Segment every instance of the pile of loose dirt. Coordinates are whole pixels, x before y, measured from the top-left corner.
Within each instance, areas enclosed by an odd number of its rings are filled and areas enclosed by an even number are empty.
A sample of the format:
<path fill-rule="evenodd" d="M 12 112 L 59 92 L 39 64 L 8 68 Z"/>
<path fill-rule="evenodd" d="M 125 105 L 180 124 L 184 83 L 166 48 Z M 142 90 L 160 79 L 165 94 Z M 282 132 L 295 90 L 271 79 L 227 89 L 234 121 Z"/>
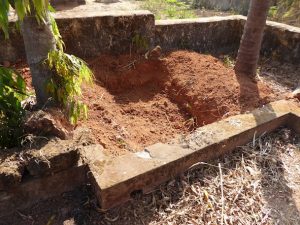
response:
<path fill-rule="evenodd" d="M 119 155 L 128 151 L 137 151 L 157 142 L 166 142 L 175 137 L 189 132 L 197 127 L 214 122 L 225 117 L 248 111 L 279 98 L 265 82 L 255 81 L 245 76 L 238 76 L 231 67 L 226 67 L 222 61 L 209 55 L 205 55 L 194 52 L 182 51 L 176 51 L 170 53 L 158 60 L 147 60 L 143 57 L 134 55 L 110 56 L 101 56 L 88 61 L 95 74 L 96 82 L 92 87 L 85 86 L 83 91 L 84 101 L 89 107 L 89 119 L 80 122 L 79 126 L 86 126 L 91 129 L 97 140 L 111 155 Z M 30 86 L 31 84 L 30 70 L 22 66 L 21 72 Z"/>
<path fill-rule="evenodd" d="M 89 119 L 82 124 L 90 127 L 100 143 L 113 154 L 120 154 L 123 150 L 136 151 L 156 142 L 165 142 L 179 134 L 184 134 L 195 128 L 215 121 L 225 117 L 250 110 L 268 102 L 275 98 L 270 88 L 263 83 L 254 81 L 244 76 L 236 76 L 232 68 L 228 68 L 218 59 L 208 55 L 185 51 L 176 51 L 167 55 L 160 60 L 152 61 L 132 56 L 104 56 L 91 60 L 90 64 L 98 81 L 92 88 L 86 87 L 84 91 L 84 98 L 90 109 Z"/>

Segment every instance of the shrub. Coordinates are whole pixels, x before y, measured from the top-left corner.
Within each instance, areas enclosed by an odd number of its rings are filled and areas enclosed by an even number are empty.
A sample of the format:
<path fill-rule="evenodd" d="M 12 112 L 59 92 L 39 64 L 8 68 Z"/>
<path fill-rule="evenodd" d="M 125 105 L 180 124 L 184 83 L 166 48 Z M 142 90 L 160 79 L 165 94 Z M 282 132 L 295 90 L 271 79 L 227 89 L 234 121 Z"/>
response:
<path fill-rule="evenodd" d="M 12 70 L 4 67 L 0 67 L 0 148 L 7 148 L 15 146 L 16 144 L 20 142 L 20 137 L 23 133 L 21 125 L 25 111 L 22 107 L 21 102 L 27 95 L 26 90 L 26 86 L 25 82 L 21 76 Z"/>

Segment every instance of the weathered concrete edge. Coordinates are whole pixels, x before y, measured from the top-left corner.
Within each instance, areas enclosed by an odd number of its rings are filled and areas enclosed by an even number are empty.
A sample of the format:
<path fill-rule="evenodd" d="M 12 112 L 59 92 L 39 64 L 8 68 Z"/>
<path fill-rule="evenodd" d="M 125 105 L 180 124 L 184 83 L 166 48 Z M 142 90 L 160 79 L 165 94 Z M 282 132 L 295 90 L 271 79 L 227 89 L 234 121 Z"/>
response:
<path fill-rule="evenodd" d="M 199 18 L 183 19 L 173 19 L 159 20 L 155 20 L 155 25 L 158 26 L 172 25 L 181 24 L 200 23 L 206 23 L 223 21 L 232 20 L 246 20 L 246 17 L 238 15 L 234 15 L 232 16 L 222 16 L 204 17 Z"/>
<path fill-rule="evenodd" d="M 130 199 L 130 194 L 135 191 L 149 192 L 158 185 L 174 177 L 187 169 L 196 162 L 210 160 L 229 152 L 237 146 L 247 143 L 251 139 L 254 134 L 259 135 L 266 131 L 271 131 L 282 125 L 286 125 L 292 128 L 297 132 L 300 132 L 300 106 L 296 103 L 291 103 L 284 101 L 278 101 L 263 109 L 258 109 L 254 111 L 255 117 L 248 116 L 251 126 L 251 120 L 255 119 L 261 125 L 248 129 L 249 124 L 245 123 L 246 127 L 241 133 L 237 134 L 233 131 L 224 130 L 229 136 L 220 141 L 207 144 L 199 150 L 187 148 L 177 143 L 164 144 L 158 143 L 148 147 L 147 150 L 152 157 L 158 159 L 152 164 L 142 159 L 135 154 L 128 154 L 113 160 L 103 154 L 102 151 L 95 151 L 97 146 L 91 145 L 81 151 L 81 162 L 76 166 L 49 176 L 44 177 L 32 178 L 25 180 L 19 185 L 8 190 L 4 191 L 0 191 L 0 217 L 6 215 L 10 214 L 16 210 L 24 209 L 39 201 L 55 196 L 67 191 L 71 191 L 78 186 L 85 184 L 89 180 L 93 185 L 97 197 L 103 209 L 108 209 L 124 202 Z M 111 165 L 116 161 L 119 168 L 123 171 L 129 170 L 133 171 L 134 176 L 130 176 L 120 182 L 115 182 L 110 186 L 99 186 L 99 179 L 108 179 L 104 176 L 107 171 L 113 176 L 114 171 L 108 171 L 106 165 Z M 221 121 L 205 126 L 199 129 L 204 129 L 208 127 L 212 129 L 223 121 Z M 135 166 L 141 162 L 146 167 L 139 170 L 135 170 Z M 231 122 L 237 122 L 231 120 L 234 116 L 224 120 L 226 125 Z M 175 151 L 180 151 L 179 157 L 172 154 Z M 271 118 L 265 118 L 266 114 L 271 115 Z M 133 163 L 127 160 L 134 159 Z M 169 156 L 169 162 L 165 159 Z M 146 168 L 150 165 L 150 169 Z"/>
<path fill-rule="evenodd" d="M 22 178 L 21 182 L 0 191 L 0 217 L 13 213 L 17 210 L 21 210 L 31 206 L 38 202 L 61 194 L 68 191 L 71 191 L 78 187 L 87 183 L 88 165 L 97 161 L 105 159 L 106 157 L 103 153 L 102 146 L 95 144 L 87 145 L 77 150 L 80 157 L 75 164 L 71 164 L 59 171 L 52 171 L 51 174 L 46 173 L 36 177 L 32 176 L 29 174 Z M 64 156 L 71 159 L 73 157 L 69 154 Z"/>
<path fill-rule="evenodd" d="M 271 105 L 263 109 L 254 111 L 253 113 L 257 124 L 244 129 L 239 133 L 235 133 L 217 142 L 211 143 L 194 150 L 188 149 L 179 145 L 169 144 L 171 145 L 161 144 L 157 144 L 146 148 L 150 154 L 155 156 L 152 162 L 146 159 L 140 159 L 133 154 L 127 154 L 127 156 L 122 156 L 107 164 L 101 165 L 101 171 L 99 174 L 99 167 L 94 167 L 90 165 L 91 175 L 92 173 L 91 182 L 94 187 L 96 195 L 103 210 L 108 209 L 120 204 L 130 199 L 130 194 L 136 191 L 148 192 L 158 185 L 185 171 L 194 164 L 200 161 L 207 161 L 218 157 L 229 152 L 238 146 L 248 143 L 252 139 L 254 134 L 257 136 L 265 132 L 269 132 L 283 125 L 289 126 L 299 133 L 300 115 L 300 109 L 299 105 L 290 105 L 285 101 L 281 101 Z M 223 122 L 228 123 L 228 119 L 214 123 L 200 128 L 205 130 L 207 126 L 212 127 Z M 114 167 L 114 161 L 121 170 Z M 217 126 L 212 129 L 218 129 L 218 125 Z M 268 111 L 272 108 L 272 112 Z M 132 177 L 129 173 L 133 173 Z"/>
<path fill-rule="evenodd" d="M 107 17 L 125 17 L 129 16 L 148 15 L 152 15 L 154 14 L 147 10 L 138 10 L 126 11 L 116 10 L 114 11 L 87 11 L 89 12 L 82 14 L 84 13 L 73 14 L 75 13 L 68 13 L 68 11 L 63 11 L 65 12 L 61 13 L 59 11 L 53 14 L 53 16 L 54 18 L 59 20 L 62 19 L 71 19 L 88 18 Z M 9 21 L 10 25 L 14 24 L 17 20 L 18 19 L 14 16 L 13 16 L 9 18 Z"/>
<path fill-rule="evenodd" d="M 242 35 L 246 17 L 239 15 L 232 16 L 199 18 L 191 19 L 159 20 L 155 20 L 155 44 L 161 44 L 168 51 L 180 49 L 186 49 L 201 52 L 208 52 L 212 54 L 226 54 L 239 51 L 238 50 L 240 39 Z M 300 28 L 281 23 L 271 21 L 267 21 L 265 28 L 264 36 L 261 51 L 261 55 L 286 62 L 295 63 L 300 63 Z M 213 29 L 213 33 L 209 32 Z"/>
<path fill-rule="evenodd" d="M 122 11 L 110 12 L 89 12 L 75 16 L 67 13 L 64 15 L 57 14 L 55 16 L 63 38 L 65 42 L 67 52 L 82 57 L 94 57 L 103 54 L 111 53 L 116 54 L 123 54 L 129 52 L 132 39 L 134 35 L 138 34 L 144 37 L 149 42 L 149 46 L 156 44 L 161 45 L 164 50 L 188 49 L 200 52 L 209 52 L 212 54 L 219 52 L 223 54 L 227 54 L 238 50 L 239 43 L 246 17 L 238 15 L 221 17 L 211 17 L 191 19 L 157 20 L 154 23 L 154 16 L 151 12 L 144 10 L 127 12 Z M 266 30 L 262 47 L 262 53 L 266 56 L 274 56 L 281 60 L 298 63 L 300 60 L 300 28 L 295 27 L 277 22 L 267 21 Z M 14 21 L 10 21 L 11 33 L 10 40 L 4 41 L 2 32 L 0 35 L 0 62 L 7 60 L 13 62 L 19 59 L 25 59 L 25 52 L 21 35 L 14 29 Z M 140 22 L 133 22 L 123 18 L 127 17 L 140 18 Z M 130 25 L 132 27 L 130 32 L 125 32 L 123 28 Z M 86 41 L 86 33 L 88 33 L 88 41 Z M 209 29 L 210 23 L 214 26 Z"/>
<path fill-rule="evenodd" d="M 79 166 L 76 166 L 50 176 L 34 178 L 22 183 L 19 185 L 6 191 L 0 191 L 0 218 L 7 215 L 11 214 L 17 210 L 21 210 L 31 206 L 39 201 L 47 199 L 52 197 L 57 196 L 65 192 L 71 191 L 80 186 L 86 183 L 88 169 L 87 165 L 83 165 Z"/>
<path fill-rule="evenodd" d="M 221 16 L 205 17 L 199 18 L 183 19 L 179 19 L 155 20 L 155 26 L 175 25 L 180 24 L 202 23 L 207 23 L 223 21 L 239 20 L 245 22 L 247 18 L 246 16 L 238 15 L 234 15 L 230 16 Z M 267 20 L 266 24 L 267 28 L 268 26 L 289 31 L 289 32 L 300 33 L 300 28 L 282 23 Z"/>
<path fill-rule="evenodd" d="M 79 13 L 79 14 L 74 15 L 74 13 L 68 14 L 68 12 L 60 13 L 58 12 L 54 14 L 54 18 L 57 19 L 64 19 L 75 18 L 73 19 L 83 18 L 102 17 L 118 17 L 137 16 L 141 15 L 146 16 L 148 15 L 153 16 L 153 15 L 154 14 L 147 10 L 135 10 L 129 11 L 116 10 L 112 11 L 90 11 L 86 14 Z"/>

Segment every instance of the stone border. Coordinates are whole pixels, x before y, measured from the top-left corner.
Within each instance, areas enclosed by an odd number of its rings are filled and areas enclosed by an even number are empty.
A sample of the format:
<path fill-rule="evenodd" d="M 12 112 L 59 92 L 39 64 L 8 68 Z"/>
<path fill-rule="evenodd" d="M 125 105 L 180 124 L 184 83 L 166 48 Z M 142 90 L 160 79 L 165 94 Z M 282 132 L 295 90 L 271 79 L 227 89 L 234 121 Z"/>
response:
<path fill-rule="evenodd" d="M 102 151 L 102 145 L 94 144 L 89 131 L 81 130 L 75 134 L 73 140 L 65 140 L 53 139 L 40 147 L 26 150 L 19 152 L 15 152 L 14 149 L 10 153 L 2 155 L 0 163 L 0 217 L 7 215 L 16 210 L 20 210 L 30 206 L 41 200 L 49 198 L 74 189 L 79 186 L 87 183 L 88 164 L 100 159 L 104 158 Z"/>
<path fill-rule="evenodd" d="M 54 143 L 47 144 L 39 150 L 33 150 L 25 154 L 31 156 L 24 165 L 10 161 L 8 165 L 0 163 L 0 217 L 30 206 L 39 201 L 70 191 L 79 186 L 90 182 L 102 209 L 106 210 L 130 200 L 134 193 L 148 193 L 164 182 L 173 178 L 187 170 L 195 164 L 211 160 L 231 151 L 237 147 L 247 143 L 251 140 L 265 132 L 269 132 L 283 125 L 288 126 L 300 134 L 300 102 L 281 100 L 269 104 L 250 113 L 233 116 L 228 118 L 199 128 L 194 132 L 181 139 L 175 139 L 166 144 L 158 143 L 147 147 L 142 151 L 135 153 L 130 153 L 114 158 L 104 155 L 101 145 L 90 144 L 89 133 L 81 132 L 73 143 L 69 144 L 64 139 Z M 11 168 L 12 164 L 19 173 L 8 174 L 4 167 Z"/>
<path fill-rule="evenodd" d="M 63 14 L 56 14 L 55 17 L 65 43 L 67 52 L 83 58 L 98 56 L 102 54 L 127 54 L 139 47 L 134 45 L 133 40 L 137 36 L 148 43 L 147 49 L 155 45 L 160 45 L 165 51 L 180 49 L 185 49 L 212 54 L 217 53 L 228 54 L 233 52 L 237 52 L 246 17 L 237 15 L 222 17 L 210 17 L 193 19 L 171 20 L 154 20 L 154 15 L 148 11 L 144 10 L 139 10 L 128 12 L 121 11 L 105 12 L 98 12 L 76 15 L 66 12 Z M 300 63 L 300 28 L 295 27 L 284 24 L 268 21 L 266 26 L 262 49 L 262 54 L 276 58 L 280 60 L 295 63 Z M 10 24 L 11 30 L 11 35 L 10 40 L 4 40 L 4 36 L 0 32 L 0 63 L 7 60 L 13 62 L 19 59 L 25 59 L 24 45 L 20 34 L 15 28 L 15 22 L 12 20 Z"/>
<path fill-rule="evenodd" d="M 232 15 L 234 16 L 217 17 L 219 16 L 191 19 L 159 20 L 155 21 L 155 43 L 163 46 L 165 50 L 188 49 L 204 53 L 208 52 L 212 54 L 217 53 L 226 54 L 238 51 L 240 39 L 242 35 L 245 22 L 247 17 L 239 15 Z M 300 63 L 300 28 L 280 23 L 269 21 L 267 21 L 262 45 L 261 54 L 266 56 L 275 58 L 279 60 L 295 63 Z"/>
<path fill-rule="evenodd" d="M 241 22 L 243 21 L 244 17 L 236 16 L 232 16 L 220 17 L 216 16 L 214 17 L 209 17 L 190 19 L 159 20 L 155 21 L 155 44 L 161 46 L 164 50 L 168 51 L 182 49 L 186 49 L 205 53 L 209 52 L 211 54 L 218 53 L 222 53 L 224 54 L 233 52 L 238 50 L 240 39 L 242 32 Z"/>
<path fill-rule="evenodd" d="M 89 164 L 90 171 L 89 176 L 98 200 L 103 210 L 107 210 L 131 199 L 131 195 L 135 193 L 148 193 L 162 183 L 173 178 L 187 170 L 195 164 L 211 160 L 231 151 L 237 147 L 245 144 L 263 133 L 272 131 L 277 128 L 284 125 L 289 127 L 300 133 L 300 104 L 295 102 L 282 100 L 267 105 L 250 113 L 233 116 L 223 120 L 199 128 L 194 132 L 181 140 L 174 140 L 167 144 L 159 143 L 147 147 L 141 152 L 125 154 L 112 160 L 102 159 L 101 164 L 100 162 Z"/>
<path fill-rule="evenodd" d="M 124 54 L 128 53 L 135 48 L 132 43 L 135 36 L 141 37 L 149 44 L 153 43 L 154 39 L 154 15 L 148 11 L 142 10 L 136 10 L 138 11 L 126 12 L 122 11 L 104 12 L 95 11 L 78 14 L 71 13 L 67 11 L 62 15 L 58 13 L 54 15 L 66 48 L 66 52 L 84 58 L 98 56 L 102 54 Z M 13 62 L 19 59 L 24 59 L 26 58 L 23 40 L 21 35 L 15 26 L 15 19 L 11 19 L 10 26 L 10 39 L 5 40 L 2 31 L 0 31 L 0 63 L 7 60 Z"/>

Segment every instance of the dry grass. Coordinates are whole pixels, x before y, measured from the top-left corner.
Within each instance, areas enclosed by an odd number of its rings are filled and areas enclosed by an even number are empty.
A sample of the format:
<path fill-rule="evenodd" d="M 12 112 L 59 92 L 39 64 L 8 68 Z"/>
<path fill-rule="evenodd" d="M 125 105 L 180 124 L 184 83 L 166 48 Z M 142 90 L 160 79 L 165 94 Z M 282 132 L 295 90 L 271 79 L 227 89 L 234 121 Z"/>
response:
<path fill-rule="evenodd" d="M 17 216 L 13 219 L 18 218 L 17 222 L 11 224 L 33 224 L 46 224 L 51 219 L 51 224 L 63 224 L 67 225 L 80 224 L 150 224 L 154 225 L 161 224 L 244 224 L 300 224 L 300 218 L 299 214 L 300 206 L 300 136 L 293 134 L 289 129 L 283 129 L 274 133 L 255 138 L 248 145 L 239 147 L 232 153 L 220 159 L 207 163 L 199 163 L 193 166 L 189 171 L 177 178 L 162 185 L 154 192 L 148 195 L 138 196 L 131 202 L 105 213 L 97 211 L 95 199 L 73 193 L 54 199 L 45 201 L 30 209 L 21 213 L 33 219 L 23 223 L 26 219 Z"/>
<path fill-rule="evenodd" d="M 211 224 L 300 224 L 300 219 L 299 212 L 294 203 L 292 197 L 292 189 L 300 189 L 300 183 L 291 188 L 292 181 L 288 181 L 285 175 L 288 170 L 293 172 L 296 177 L 288 176 L 291 180 L 299 179 L 297 175 L 300 171 L 292 171 L 292 165 L 285 165 L 284 160 L 288 161 L 297 155 L 299 164 L 300 160 L 300 137 L 292 134 L 290 130 L 284 129 L 277 133 L 262 136 L 245 146 L 238 147 L 234 153 L 226 156 L 222 159 L 217 160 L 210 163 L 200 163 L 182 176 L 163 185 L 154 193 L 132 203 L 124 207 L 111 211 L 106 214 L 106 218 L 116 218 L 115 224 Z M 286 204 L 282 204 L 279 208 L 270 201 L 271 196 L 276 199 L 276 194 L 280 202 L 280 197 L 289 198 Z M 288 212 L 287 214 L 281 213 L 277 210 L 283 210 Z M 285 196 L 278 196 L 284 192 Z"/>

